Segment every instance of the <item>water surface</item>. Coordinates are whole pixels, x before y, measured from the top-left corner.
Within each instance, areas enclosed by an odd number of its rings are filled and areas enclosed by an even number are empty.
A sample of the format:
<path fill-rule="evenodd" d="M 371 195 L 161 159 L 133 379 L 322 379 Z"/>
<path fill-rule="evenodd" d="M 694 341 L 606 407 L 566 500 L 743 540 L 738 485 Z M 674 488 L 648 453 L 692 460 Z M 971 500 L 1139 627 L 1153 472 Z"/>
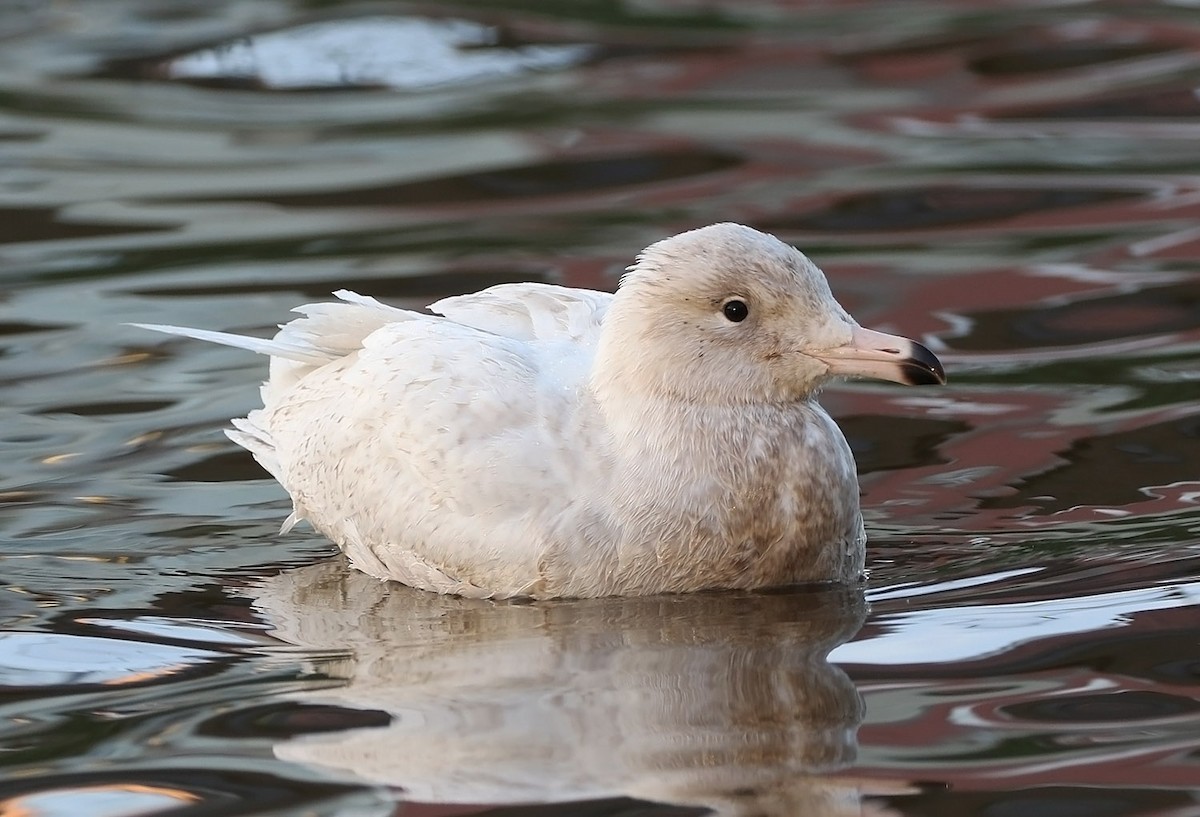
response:
<path fill-rule="evenodd" d="M 0 5 L 0 563 L 0 811 L 33 815 L 498 814 L 1112 815 L 1200 815 L 1199 479 L 1200 261 L 1200 23 L 1188 3 L 862 2 L 346 4 L 88 0 Z M 350 571 L 328 543 L 305 531 L 276 535 L 289 506 L 281 490 L 219 431 L 253 405 L 265 362 L 243 352 L 143 334 L 124 322 L 165 322 L 266 334 L 298 304 L 346 286 L 408 306 L 510 280 L 609 288 L 639 248 L 673 232 L 724 219 L 751 223 L 802 247 L 828 272 L 835 294 L 866 325 L 923 339 L 944 359 L 952 384 L 941 391 L 847 383 L 823 395 L 856 449 L 868 518 L 870 583 L 863 589 L 528 604 L 470 602 L 381 585 Z"/>

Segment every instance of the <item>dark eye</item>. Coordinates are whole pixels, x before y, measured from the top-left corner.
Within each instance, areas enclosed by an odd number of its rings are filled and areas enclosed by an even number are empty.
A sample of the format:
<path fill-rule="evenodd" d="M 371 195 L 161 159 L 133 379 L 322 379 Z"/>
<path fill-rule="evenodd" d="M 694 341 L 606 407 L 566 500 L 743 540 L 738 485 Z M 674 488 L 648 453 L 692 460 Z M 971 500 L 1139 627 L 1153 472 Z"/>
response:
<path fill-rule="evenodd" d="M 730 322 L 740 322 L 744 320 L 748 317 L 749 311 L 747 304 L 742 300 L 735 299 L 725 302 L 723 308 L 723 314 Z"/>

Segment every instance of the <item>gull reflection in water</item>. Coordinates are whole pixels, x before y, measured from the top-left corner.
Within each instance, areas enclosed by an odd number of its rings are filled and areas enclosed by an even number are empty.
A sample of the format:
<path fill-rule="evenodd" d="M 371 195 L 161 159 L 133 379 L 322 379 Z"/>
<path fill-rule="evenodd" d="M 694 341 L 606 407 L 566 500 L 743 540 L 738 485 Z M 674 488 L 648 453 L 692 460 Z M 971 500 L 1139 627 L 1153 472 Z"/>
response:
<path fill-rule="evenodd" d="M 776 593 L 724 593 L 532 603 L 493 602 L 444 597 L 373 579 L 336 560 L 278 575 L 265 583 L 255 602 L 276 628 L 276 637 L 306 649 L 340 652 L 345 657 L 318 661 L 318 671 L 335 679 L 330 688 L 295 695 L 307 703 L 386 713 L 388 725 L 289 738 L 275 745 L 278 757 L 396 787 L 405 801 L 451 804 L 549 803 L 624 796 L 665 803 L 708 807 L 722 814 L 860 815 L 885 813 L 862 802 L 862 781 L 826 776 L 853 763 L 863 703 L 853 683 L 826 655 L 860 629 L 867 607 L 859 588 L 808 589 Z"/>

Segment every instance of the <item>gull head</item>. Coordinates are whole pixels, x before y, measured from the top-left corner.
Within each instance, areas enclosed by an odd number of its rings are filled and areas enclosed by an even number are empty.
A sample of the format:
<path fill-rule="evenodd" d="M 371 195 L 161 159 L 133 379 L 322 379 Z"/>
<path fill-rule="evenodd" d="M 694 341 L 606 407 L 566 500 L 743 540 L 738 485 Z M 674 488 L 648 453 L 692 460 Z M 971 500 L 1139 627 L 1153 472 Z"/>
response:
<path fill-rule="evenodd" d="M 649 246 L 626 272 L 604 322 L 592 381 L 597 389 L 700 404 L 719 405 L 793 402 L 810 398 L 829 378 L 840 375 L 883 379 L 911 385 L 945 383 L 942 365 L 926 347 L 911 340 L 861 328 L 833 297 L 823 272 L 799 251 L 772 236 L 738 224 L 722 223 L 679 234 Z"/>

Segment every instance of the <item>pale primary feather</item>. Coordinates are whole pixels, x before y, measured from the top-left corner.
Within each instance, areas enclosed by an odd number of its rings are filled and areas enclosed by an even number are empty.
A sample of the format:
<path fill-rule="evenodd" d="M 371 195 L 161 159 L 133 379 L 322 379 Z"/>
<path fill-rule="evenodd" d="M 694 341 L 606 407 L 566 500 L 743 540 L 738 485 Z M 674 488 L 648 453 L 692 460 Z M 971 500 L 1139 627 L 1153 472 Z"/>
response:
<path fill-rule="evenodd" d="M 843 435 L 812 397 L 832 368 L 808 350 L 843 349 L 859 328 L 832 298 L 821 272 L 788 245 L 739 225 L 717 225 L 660 242 L 643 253 L 615 295 L 540 284 L 512 284 L 438 301 L 431 315 L 402 310 L 341 290 L 338 303 L 308 305 L 270 341 L 167 327 L 152 327 L 272 355 L 270 378 L 262 388 L 263 405 L 229 431 L 289 491 L 295 507 L 287 525 L 303 517 L 341 546 L 356 566 L 373 575 L 440 592 L 479 596 L 599 596 L 853 579 L 862 569 L 864 540 L 853 460 Z M 750 320 L 735 323 L 722 315 L 722 304 L 733 295 L 753 305 Z"/>

